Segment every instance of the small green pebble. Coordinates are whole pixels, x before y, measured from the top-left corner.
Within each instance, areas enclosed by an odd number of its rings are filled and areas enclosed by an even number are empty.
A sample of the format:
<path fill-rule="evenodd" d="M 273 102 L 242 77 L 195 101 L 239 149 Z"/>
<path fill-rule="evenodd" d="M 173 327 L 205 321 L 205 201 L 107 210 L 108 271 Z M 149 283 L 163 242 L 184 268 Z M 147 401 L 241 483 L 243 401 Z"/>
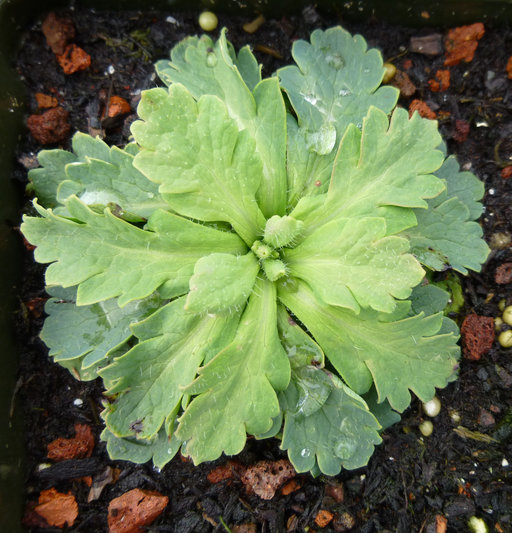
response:
<path fill-rule="evenodd" d="M 396 73 L 396 67 L 391 63 L 384 63 L 383 67 L 384 67 L 385 71 L 383 76 L 382 83 L 386 84 L 390 82 L 394 77 Z"/>
<path fill-rule="evenodd" d="M 433 431 L 433 424 L 430 420 L 426 420 L 419 425 L 419 429 L 423 436 L 427 437 L 431 435 Z"/>
<path fill-rule="evenodd" d="M 512 330 L 504 330 L 498 337 L 498 341 L 501 346 L 505 348 L 509 348 L 512 347 Z"/>
<path fill-rule="evenodd" d="M 473 516 L 468 520 L 468 525 L 470 529 L 473 533 L 488 533 L 489 530 L 486 524 L 483 519 Z"/>
<path fill-rule="evenodd" d="M 502 318 L 505 323 L 509 325 L 512 325 L 512 306 L 507 306 L 503 311 Z"/>
<path fill-rule="evenodd" d="M 217 27 L 218 23 L 218 19 L 216 15 L 212 12 L 208 11 L 205 11 L 200 14 L 198 22 L 201 28 L 205 31 L 213 31 Z"/>
<path fill-rule="evenodd" d="M 501 317 L 497 317 L 494 319 L 495 329 L 499 331 L 500 330 L 504 323 L 504 322 Z"/>

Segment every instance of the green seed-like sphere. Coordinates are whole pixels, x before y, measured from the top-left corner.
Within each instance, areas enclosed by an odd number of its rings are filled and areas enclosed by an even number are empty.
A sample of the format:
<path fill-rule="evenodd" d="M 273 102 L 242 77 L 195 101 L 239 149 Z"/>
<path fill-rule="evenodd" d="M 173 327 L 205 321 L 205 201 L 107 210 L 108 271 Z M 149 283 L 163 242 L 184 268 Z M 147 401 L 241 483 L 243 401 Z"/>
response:
<path fill-rule="evenodd" d="M 473 533 L 488 533 L 489 529 L 484 520 L 475 516 L 473 516 L 469 519 L 468 524 L 468 526 Z"/>
<path fill-rule="evenodd" d="M 384 67 L 385 71 L 383 76 L 382 83 L 386 84 L 390 82 L 394 77 L 396 73 L 396 66 L 391 63 L 384 63 L 383 67 Z"/>
<path fill-rule="evenodd" d="M 509 325 L 512 325 L 512 306 L 507 306 L 503 311 L 502 318 L 505 323 Z"/>
<path fill-rule="evenodd" d="M 208 11 L 205 11 L 200 14 L 198 22 L 201 28 L 205 31 L 213 31 L 217 27 L 218 23 L 218 19 L 216 15 L 212 12 Z"/>
<path fill-rule="evenodd" d="M 508 348 L 512 347 L 512 330 L 505 330 L 499 335 L 498 340 L 499 344 L 504 348 Z"/>
<path fill-rule="evenodd" d="M 430 420 L 426 420 L 419 425 L 419 429 L 423 436 L 427 437 L 431 435 L 433 431 L 433 424 Z"/>

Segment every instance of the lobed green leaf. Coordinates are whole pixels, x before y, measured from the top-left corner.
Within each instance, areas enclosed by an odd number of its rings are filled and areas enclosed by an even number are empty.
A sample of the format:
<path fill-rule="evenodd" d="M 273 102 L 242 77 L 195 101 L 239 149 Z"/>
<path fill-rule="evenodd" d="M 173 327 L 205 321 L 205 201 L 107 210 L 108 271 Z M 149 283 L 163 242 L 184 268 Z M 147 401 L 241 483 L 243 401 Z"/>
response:
<path fill-rule="evenodd" d="M 380 402 L 387 398 L 392 408 L 402 412 L 410 403 L 410 389 L 422 400 L 427 402 L 434 395 L 435 387 L 444 387 L 454 374 L 459 351 L 453 332 L 441 333 L 443 318 L 439 313 L 429 316 L 418 315 L 385 321 L 390 318 L 372 311 L 361 311 L 358 316 L 352 311 L 320 303 L 309 288 L 301 282 L 296 292 L 280 291 L 279 298 L 307 327 L 325 352 L 327 357 L 350 388 L 359 394 L 365 394 L 374 382 Z"/>
<path fill-rule="evenodd" d="M 223 452 L 228 455 L 239 453 L 244 447 L 247 433 L 258 435 L 269 431 L 280 411 L 276 390 L 285 390 L 290 378 L 290 363 L 280 342 L 277 330 L 276 290 L 274 284 L 259 279 L 241 318 L 239 327 L 232 342 L 199 371 L 199 377 L 184 391 L 193 397 L 180 420 L 177 436 L 186 443 L 185 452 L 197 463 L 218 458 Z"/>
<path fill-rule="evenodd" d="M 164 211 L 157 211 L 150 218 L 144 230 L 114 216 L 107 208 L 103 214 L 96 214 L 74 196 L 65 204 L 73 220 L 55 215 L 52 211 L 37 207 L 42 218 L 25 217 L 22 226 L 22 231 L 27 239 L 36 246 L 35 259 L 42 263 L 51 263 L 46 272 L 46 284 L 66 287 L 78 285 L 77 305 L 87 305 L 119 296 L 119 305 L 123 306 L 131 301 L 147 297 L 161 286 L 166 283 L 166 298 L 186 293 L 196 260 L 213 251 L 237 254 L 245 252 L 245 246 L 235 234 L 218 231 L 195 223 Z"/>
<path fill-rule="evenodd" d="M 214 44 L 209 37 L 187 39 L 175 47 L 171 52 L 171 61 L 158 61 L 157 72 L 167 85 L 183 84 L 198 101 L 202 95 L 214 95 L 224 102 L 230 115 L 238 125 L 239 130 L 247 130 L 249 136 L 254 139 L 256 149 L 263 163 L 263 177 L 257 196 L 260 207 L 265 216 L 283 215 L 286 207 L 286 112 L 283 98 L 276 78 L 269 78 L 261 81 L 260 68 L 248 47 L 243 48 L 237 57 L 231 44 L 226 40 L 226 30 L 223 30 L 218 41 Z"/>

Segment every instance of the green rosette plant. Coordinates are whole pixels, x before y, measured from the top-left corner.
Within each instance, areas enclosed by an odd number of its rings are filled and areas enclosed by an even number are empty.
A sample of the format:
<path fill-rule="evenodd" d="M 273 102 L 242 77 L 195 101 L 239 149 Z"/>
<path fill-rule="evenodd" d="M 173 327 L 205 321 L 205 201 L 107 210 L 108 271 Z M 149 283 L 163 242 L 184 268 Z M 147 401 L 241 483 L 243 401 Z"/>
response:
<path fill-rule="evenodd" d="M 331 474 L 365 465 L 379 441 L 381 428 L 395 422 L 411 402 L 411 391 L 425 402 L 455 377 L 459 353 L 457 325 L 443 314 L 449 295 L 425 279 L 427 271 L 479 269 L 488 252 L 479 223 L 483 186 L 473 174 L 460 171 L 454 157 L 446 157 L 436 123 L 396 107 L 397 89 L 380 85 L 384 71 L 380 52 L 368 49 L 364 39 L 337 28 L 312 33 L 311 42 L 297 41 L 292 48 L 296 65 L 280 69 L 275 76 L 262 80 L 260 66 L 247 46 L 236 53 L 223 32 L 216 43 L 207 36 L 187 38 L 172 50 L 170 59 L 157 62 L 157 72 L 167 87 L 144 91 L 132 131 L 135 142 L 121 149 L 77 132 L 73 139 L 73 152 L 50 150 L 39 153 L 41 167 L 28 174 L 38 216 L 25 216 L 21 231 L 35 249 L 35 260 L 47 264 L 48 316 L 41 334 L 53 358 L 82 380 L 102 377 L 106 390 L 103 437 L 111 457 L 164 466 L 180 449 L 197 464 L 242 451 L 248 434 L 261 438 L 278 436 L 297 471 Z"/>

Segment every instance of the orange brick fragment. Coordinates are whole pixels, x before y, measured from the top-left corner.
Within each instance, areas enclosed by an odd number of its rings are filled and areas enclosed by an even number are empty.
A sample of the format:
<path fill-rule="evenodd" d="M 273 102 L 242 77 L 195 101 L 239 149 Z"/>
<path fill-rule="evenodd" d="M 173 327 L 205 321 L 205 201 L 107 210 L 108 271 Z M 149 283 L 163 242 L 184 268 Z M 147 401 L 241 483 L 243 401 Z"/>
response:
<path fill-rule="evenodd" d="M 478 45 L 478 41 L 482 38 L 485 33 L 485 29 L 483 23 L 477 23 L 467 26 L 463 26 L 449 30 L 445 42 L 446 56 L 444 66 L 453 66 L 458 64 L 462 61 L 471 62 Z"/>
<path fill-rule="evenodd" d="M 509 79 L 512 79 L 512 56 L 510 56 L 507 63 L 506 68 L 507 74 Z"/>
<path fill-rule="evenodd" d="M 436 515 L 436 533 L 446 533 L 447 527 L 447 519 L 442 515 Z"/>
<path fill-rule="evenodd" d="M 504 179 L 508 179 L 512 177 L 512 165 L 509 165 L 501 170 L 501 177 Z"/>
<path fill-rule="evenodd" d="M 317 513 L 317 514 L 314 520 L 315 524 L 321 528 L 325 528 L 333 519 L 334 515 L 330 512 L 326 510 L 322 509 Z"/>
<path fill-rule="evenodd" d="M 52 144 L 64 141 L 69 135 L 71 128 L 68 121 L 69 116 L 68 111 L 59 106 L 58 107 L 50 109 L 39 115 L 35 114 L 28 117 L 27 121 L 27 125 L 33 138 L 39 143 L 43 145 Z"/>
<path fill-rule="evenodd" d="M 431 91 L 436 92 L 442 92 L 447 90 L 450 86 L 450 70 L 437 70 L 435 74 L 435 79 L 429 80 L 429 84 Z"/>
<path fill-rule="evenodd" d="M 91 59 L 89 54 L 75 44 L 70 44 L 65 49 L 63 54 L 56 56 L 59 63 L 65 74 L 69 75 L 79 71 L 83 71 L 89 67 L 91 63 Z"/>
<path fill-rule="evenodd" d="M 300 482 L 295 479 L 292 479 L 284 485 L 281 489 L 281 494 L 285 496 L 290 494 L 300 489 L 302 485 Z"/>
<path fill-rule="evenodd" d="M 40 108 L 44 108 L 44 109 L 57 107 L 58 103 L 57 99 L 56 98 L 49 95 L 47 95 L 43 93 L 36 93 L 35 96 L 37 103 L 38 107 Z"/>
<path fill-rule="evenodd" d="M 48 450 L 47 457 L 54 461 L 62 461 L 70 459 L 76 459 L 90 457 L 94 448 L 94 437 L 90 426 L 83 424 L 75 424 L 75 436 L 69 439 L 59 438 L 48 444 L 47 449 Z"/>
<path fill-rule="evenodd" d="M 421 117 L 429 119 L 436 119 L 436 113 L 430 109 L 430 107 L 423 101 L 418 99 L 414 99 L 409 106 L 409 116 L 411 117 L 416 110 Z"/>
<path fill-rule="evenodd" d="M 168 503 L 168 497 L 164 496 L 157 492 L 153 491 L 142 490 L 137 488 L 129 491 L 111 501 L 108 510 L 108 519 L 109 533 L 142 533 L 143 527 L 151 524 L 163 511 Z"/>
<path fill-rule="evenodd" d="M 265 500 L 269 500 L 273 498 L 277 489 L 283 485 L 287 481 L 295 477 L 296 473 L 291 463 L 285 459 L 275 461 L 263 460 L 247 468 L 241 479 L 242 482 L 249 493 L 253 492 L 261 498 Z"/>
<path fill-rule="evenodd" d="M 57 16 L 54 12 L 50 12 L 42 23 L 42 31 L 45 36 L 47 43 L 55 54 L 61 54 L 64 52 L 66 45 L 74 39 L 75 35 L 75 29 L 72 20 L 68 17 L 63 17 Z"/>
<path fill-rule="evenodd" d="M 229 460 L 228 462 L 215 468 L 211 470 L 207 476 L 208 481 L 213 484 L 215 484 L 227 480 L 239 477 L 242 475 L 246 468 L 239 462 L 233 460 Z"/>
<path fill-rule="evenodd" d="M 127 101 L 123 98 L 118 96 L 111 96 L 108 107 L 108 117 L 117 117 L 115 116 L 131 113 L 131 107 Z"/>
<path fill-rule="evenodd" d="M 480 316 L 474 313 L 467 316 L 464 320 L 461 327 L 461 333 L 464 357 L 470 360 L 478 360 L 491 349 L 495 336 L 494 320 L 492 317 Z"/>
<path fill-rule="evenodd" d="M 50 489 L 42 491 L 39 497 L 39 503 L 35 509 L 36 513 L 43 517 L 50 526 L 54 526 L 62 528 L 66 525 L 71 527 L 78 516 L 78 506 L 74 496 L 70 491 L 66 494 L 58 492 L 54 487 Z"/>

